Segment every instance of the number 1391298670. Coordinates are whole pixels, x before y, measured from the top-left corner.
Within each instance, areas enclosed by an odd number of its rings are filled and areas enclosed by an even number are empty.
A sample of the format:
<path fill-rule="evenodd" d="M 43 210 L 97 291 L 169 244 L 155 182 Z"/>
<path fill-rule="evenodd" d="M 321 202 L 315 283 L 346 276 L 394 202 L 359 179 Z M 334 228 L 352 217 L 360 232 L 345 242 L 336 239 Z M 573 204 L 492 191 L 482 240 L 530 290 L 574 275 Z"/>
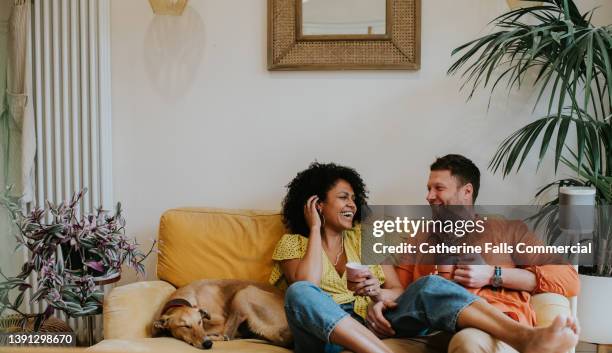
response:
<path fill-rule="evenodd" d="M 38 346 L 36 345 L 45 346 L 75 346 L 76 344 L 75 333 L 56 333 L 34 332 L 29 333 L 8 333 L 0 334 L 0 344 L 7 346 Z"/>

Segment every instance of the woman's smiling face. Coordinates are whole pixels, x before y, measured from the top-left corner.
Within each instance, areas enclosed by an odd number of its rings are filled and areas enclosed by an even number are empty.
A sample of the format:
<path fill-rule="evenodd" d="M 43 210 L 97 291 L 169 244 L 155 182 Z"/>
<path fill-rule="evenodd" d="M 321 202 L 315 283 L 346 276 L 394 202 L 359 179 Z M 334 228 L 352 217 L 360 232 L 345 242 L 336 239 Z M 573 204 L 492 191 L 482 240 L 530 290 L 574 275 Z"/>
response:
<path fill-rule="evenodd" d="M 320 202 L 319 206 L 318 206 L 325 220 L 325 227 L 329 227 L 335 231 L 339 232 L 353 228 L 353 221 L 355 214 L 357 211 L 357 206 L 355 203 L 355 194 L 351 185 L 343 179 L 339 179 L 330 190 L 327 191 L 325 200 Z"/>

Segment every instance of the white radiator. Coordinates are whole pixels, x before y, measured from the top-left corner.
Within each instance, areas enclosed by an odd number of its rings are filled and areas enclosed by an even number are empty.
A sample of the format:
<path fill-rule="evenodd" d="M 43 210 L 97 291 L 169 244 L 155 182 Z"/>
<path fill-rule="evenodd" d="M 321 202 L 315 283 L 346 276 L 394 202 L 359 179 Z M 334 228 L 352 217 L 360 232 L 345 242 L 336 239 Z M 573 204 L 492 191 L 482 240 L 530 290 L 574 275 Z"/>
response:
<path fill-rule="evenodd" d="M 43 207 L 45 199 L 55 202 L 70 198 L 74 192 L 85 187 L 89 190 L 82 201 L 81 210 L 89 212 L 101 205 L 105 209 L 113 209 L 112 200 L 111 118 L 110 89 L 110 0 L 32 0 L 31 15 L 31 32 L 32 94 L 36 124 L 36 204 Z M 86 330 L 83 319 L 69 319 L 69 324 L 83 338 Z M 102 323 L 99 315 L 95 321 L 95 341 L 102 339 Z M 43 307 L 35 307 L 31 311 L 41 311 Z"/>

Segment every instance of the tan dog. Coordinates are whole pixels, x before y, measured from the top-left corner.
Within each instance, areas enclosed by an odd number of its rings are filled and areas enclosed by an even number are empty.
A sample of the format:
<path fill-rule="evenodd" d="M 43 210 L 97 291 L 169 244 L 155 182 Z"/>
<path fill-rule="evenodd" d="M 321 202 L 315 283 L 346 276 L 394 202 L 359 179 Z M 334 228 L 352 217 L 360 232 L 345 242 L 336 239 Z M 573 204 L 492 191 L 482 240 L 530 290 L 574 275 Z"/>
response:
<path fill-rule="evenodd" d="M 153 336 L 170 335 L 196 347 L 208 349 L 212 347 L 213 341 L 226 340 L 243 337 L 255 337 L 265 339 L 276 345 L 283 346 L 289 346 L 293 340 L 285 315 L 283 293 L 276 288 L 265 284 L 255 282 L 235 280 L 200 280 L 178 289 L 172 294 L 160 313 L 159 319 L 153 322 Z"/>

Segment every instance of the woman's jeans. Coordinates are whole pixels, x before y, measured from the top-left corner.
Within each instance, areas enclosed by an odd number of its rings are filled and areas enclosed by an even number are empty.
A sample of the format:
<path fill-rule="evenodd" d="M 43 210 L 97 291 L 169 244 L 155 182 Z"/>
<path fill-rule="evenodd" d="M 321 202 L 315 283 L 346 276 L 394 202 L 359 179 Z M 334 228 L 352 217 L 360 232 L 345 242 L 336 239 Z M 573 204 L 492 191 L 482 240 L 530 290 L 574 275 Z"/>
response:
<path fill-rule="evenodd" d="M 425 335 L 434 330 L 441 330 L 449 332 L 455 332 L 457 319 L 462 310 L 479 298 L 461 286 L 438 276 L 430 275 L 413 282 L 396 300 L 398 307 L 384 312 L 384 316 L 391 324 L 396 333 L 396 337 L 413 337 Z M 285 310 L 289 325 L 294 337 L 295 353 L 318 352 L 340 352 L 343 348 L 328 341 L 331 333 L 340 320 L 347 316 L 351 315 L 363 324 L 363 319 L 353 312 L 351 303 L 340 305 L 334 302 L 332 298 L 318 287 L 308 281 L 301 281 L 293 284 L 289 287 L 285 295 Z"/>

